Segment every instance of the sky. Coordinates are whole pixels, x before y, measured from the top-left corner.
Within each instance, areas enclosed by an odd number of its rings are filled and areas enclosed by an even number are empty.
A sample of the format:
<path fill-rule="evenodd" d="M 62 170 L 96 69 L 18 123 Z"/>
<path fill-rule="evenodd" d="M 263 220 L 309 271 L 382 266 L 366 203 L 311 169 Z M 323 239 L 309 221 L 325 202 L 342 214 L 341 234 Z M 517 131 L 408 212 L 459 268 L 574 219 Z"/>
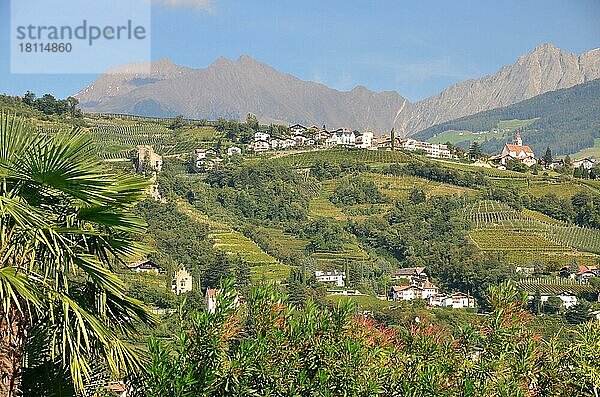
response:
<path fill-rule="evenodd" d="M 236 59 L 245 54 L 301 79 L 319 82 L 340 90 L 350 90 L 359 84 L 375 91 L 393 90 L 413 101 L 433 95 L 451 84 L 492 73 L 504 65 L 509 65 L 541 43 L 551 43 L 564 50 L 578 54 L 600 46 L 600 0 L 575 0 L 571 1 L 537 0 L 470 1 L 462 0 L 432 1 L 368 0 L 286 0 L 147 0 L 151 2 L 151 58 L 155 60 L 166 57 L 181 65 L 203 68 L 220 56 Z M 28 89 L 38 94 L 51 93 L 60 98 L 73 94 L 98 78 L 97 74 L 10 74 L 10 0 L 0 0 L 0 94 L 21 95 Z"/>

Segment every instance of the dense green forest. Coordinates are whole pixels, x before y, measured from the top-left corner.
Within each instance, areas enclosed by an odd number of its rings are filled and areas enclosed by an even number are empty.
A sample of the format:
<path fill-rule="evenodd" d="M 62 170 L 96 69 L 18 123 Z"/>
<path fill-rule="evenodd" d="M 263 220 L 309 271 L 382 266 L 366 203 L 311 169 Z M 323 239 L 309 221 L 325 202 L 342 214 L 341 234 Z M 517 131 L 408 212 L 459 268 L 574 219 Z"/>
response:
<path fill-rule="evenodd" d="M 426 140 L 444 131 L 453 130 L 481 131 L 485 130 L 489 131 L 498 127 L 500 121 L 517 119 L 524 120 L 539 118 L 523 132 L 524 141 L 537 153 L 542 154 L 547 147 L 551 147 L 555 154 L 565 154 L 574 153 L 582 149 L 594 146 L 594 139 L 600 137 L 600 80 L 594 80 L 570 88 L 549 92 L 509 106 L 482 112 L 443 123 L 426 129 L 414 135 L 416 139 Z M 500 152 L 507 140 L 503 139 L 491 138 L 484 141 L 481 148 L 486 152 L 492 154 Z M 466 142 L 461 145 L 467 149 L 470 143 Z"/>

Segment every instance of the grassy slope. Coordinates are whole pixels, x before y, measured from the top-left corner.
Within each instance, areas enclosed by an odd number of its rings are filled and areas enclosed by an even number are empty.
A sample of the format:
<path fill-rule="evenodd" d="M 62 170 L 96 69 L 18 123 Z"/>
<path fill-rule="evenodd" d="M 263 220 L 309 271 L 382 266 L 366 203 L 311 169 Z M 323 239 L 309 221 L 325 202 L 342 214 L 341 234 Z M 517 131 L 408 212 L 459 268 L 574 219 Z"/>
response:
<path fill-rule="evenodd" d="M 451 129 L 437 134 L 427 140 L 428 142 L 437 143 L 444 143 L 449 142 L 455 145 L 465 141 L 467 146 L 474 142 L 482 143 L 487 139 L 501 139 L 508 140 L 516 129 L 521 128 L 526 128 L 537 120 L 537 118 L 522 120 L 517 119 L 509 120 L 500 120 L 497 125 L 498 132 L 494 133 L 491 132 L 483 134 L 477 134 L 478 131 L 462 130 L 455 130 Z"/>

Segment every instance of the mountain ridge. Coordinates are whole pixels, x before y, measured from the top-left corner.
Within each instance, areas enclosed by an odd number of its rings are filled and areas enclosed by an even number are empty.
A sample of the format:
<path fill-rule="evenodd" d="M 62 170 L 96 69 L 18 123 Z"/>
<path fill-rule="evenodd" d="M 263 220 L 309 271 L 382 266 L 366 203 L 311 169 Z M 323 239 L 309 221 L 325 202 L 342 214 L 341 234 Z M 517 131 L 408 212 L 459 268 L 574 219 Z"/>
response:
<path fill-rule="evenodd" d="M 255 113 L 262 123 L 300 123 L 373 130 L 383 134 L 393 126 L 399 135 L 411 135 L 434 125 L 483 111 L 510 105 L 543 93 L 580 84 L 600 77 L 600 49 L 593 49 L 578 56 L 550 44 L 541 44 L 529 53 L 518 58 L 514 64 L 501 67 L 497 72 L 451 85 L 437 94 L 416 102 L 412 103 L 393 90 L 374 92 L 359 84 L 350 91 L 340 91 L 322 84 L 302 79 L 274 68 L 247 55 L 241 55 L 236 61 L 220 56 L 205 68 L 194 68 L 178 65 L 165 57 L 153 62 L 132 63 L 113 68 L 75 95 L 80 100 L 83 111 L 134 114 L 146 116 L 170 117 L 179 114 L 192 118 L 215 119 L 219 117 L 244 119 L 247 113 Z"/>

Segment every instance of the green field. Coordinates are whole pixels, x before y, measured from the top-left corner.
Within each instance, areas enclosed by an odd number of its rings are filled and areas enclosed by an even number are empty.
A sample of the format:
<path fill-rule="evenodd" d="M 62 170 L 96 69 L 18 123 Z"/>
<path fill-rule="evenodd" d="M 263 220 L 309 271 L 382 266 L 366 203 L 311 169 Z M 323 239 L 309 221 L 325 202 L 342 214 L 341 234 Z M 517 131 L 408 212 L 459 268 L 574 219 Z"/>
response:
<path fill-rule="evenodd" d="M 476 142 L 481 143 L 488 139 L 496 138 L 497 139 L 503 139 L 509 136 L 511 132 L 503 132 L 479 134 L 470 131 L 464 130 L 448 130 L 443 132 L 428 139 L 427 141 L 433 143 L 439 143 L 444 144 L 448 142 L 455 145 L 464 142 L 470 142 L 468 143 Z"/>
<path fill-rule="evenodd" d="M 498 129 L 503 130 L 507 129 L 511 131 L 511 132 L 516 130 L 520 128 L 527 128 L 536 121 L 540 118 L 534 118 L 530 119 L 519 120 L 521 119 L 503 120 L 499 121 L 498 125 Z"/>
<path fill-rule="evenodd" d="M 447 130 L 428 139 L 428 142 L 435 143 L 445 143 L 449 142 L 455 145 L 462 142 L 476 142 L 481 143 L 489 139 L 507 139 L 512 135 L 514 131 L 520 128 L 526 128 L 539 119 L 535 118 L 533 119 L 521 120 L 517 119 L 511 120 L 501 120 L 498 124 L 496 133 L 492 132 L 481 134 L 472 131 L 464 130 Z"/>
<path fill-rule="evenodd" d="M 575 153 L 570 155 L 571 159 L 576 160 L 588 157 L 591 157 L 600 158 L 600 138 L 596 138 L 594 141 L 594 146 L 589 148 L 583 149 Z"/>
<path fill-rule="evenodd" d="M 570 198 L 576 194 L 582 192 L 590 191 L 592 189 L 584 185 L 580 184 L 575 181 L 569 182 L 556 183 L 544 181 L 530 183 L 527 191 L 534 196 L 541 197 L 549 194 L 553 194 L 561 198 Z"/>
<path fill-rule="evenodd" d="M 477 191 L 473 189 L 461 187 L 454 185 L 431 181 L 426 179 L 413 176 L 396 176 L 373 173 L 362 173 L 360 177 L 373 181 L 386 197 L 391 199 L 402 198 L 407 198 L 411 190 L 415 188 L 420 188 L 424 190 L 428 196 L 443 195 L 460 195 L 465 194 L 472 195 L 476 195 Z"/>

